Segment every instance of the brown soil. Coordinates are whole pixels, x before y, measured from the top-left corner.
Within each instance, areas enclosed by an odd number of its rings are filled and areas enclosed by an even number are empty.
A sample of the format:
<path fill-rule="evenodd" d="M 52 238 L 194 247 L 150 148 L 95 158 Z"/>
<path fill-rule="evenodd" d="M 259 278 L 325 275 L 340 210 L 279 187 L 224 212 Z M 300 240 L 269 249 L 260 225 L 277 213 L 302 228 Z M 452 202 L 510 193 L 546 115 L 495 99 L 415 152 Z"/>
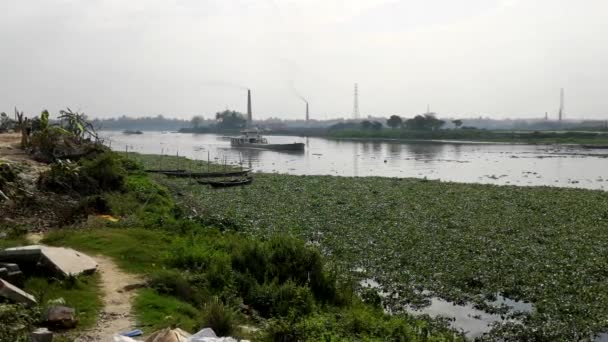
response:
<path fill-rule="evenodd" d="M 20 228 L 30 231 L 44 231 L 51 227 L 69 223 L 74 209 L 77 204 L 76 200 L 68 196 L 38 191 L 37 183 L 41 173 L 49 170 L 49 165 L 33 160 L 27 152 L 20 148 L 20 134 L 10 133 L 0 134 L 0 162 L 9 164 L 17 171 L 18 181 L 7 189 L 2 190 L 11 200 L 0 202 L 0 227 Z"/>
<path fill-rule="evenodd" d="M 136 292 L 125 290 L 125 287 L 135 285 L 141 283 L 141 279 L 134 275 L 122 272 L 114 262 L 109 258 L 102 256 L 94 256 L 95 259 L 98 263 L 98 272 L 100 272 L 104 307 L 98 319 L 96 327 L 82 334 L 76 341 L 80 342 L 99 341 L 110 341 L 112 336 L 117 333 L 129 331 L 134 329 L 136 323 L 134 318 L 131 313 L 132 309 L 132 300 Z"/>

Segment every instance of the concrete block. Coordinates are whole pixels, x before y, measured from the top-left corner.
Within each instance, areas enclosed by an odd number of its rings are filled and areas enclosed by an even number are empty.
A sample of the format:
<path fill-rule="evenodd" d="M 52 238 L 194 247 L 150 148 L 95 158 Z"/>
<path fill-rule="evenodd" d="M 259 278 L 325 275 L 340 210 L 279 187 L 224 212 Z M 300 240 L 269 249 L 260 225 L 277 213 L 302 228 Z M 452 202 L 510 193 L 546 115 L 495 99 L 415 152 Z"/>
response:
<path fill-rule="evenodd" d="M 18 303 L 23 303 L 27 305 L 33 305 L 37 304 L 36 299 L 31 295 L 8 282 L 0 278 L 0 295 L 8 299 Z"/>

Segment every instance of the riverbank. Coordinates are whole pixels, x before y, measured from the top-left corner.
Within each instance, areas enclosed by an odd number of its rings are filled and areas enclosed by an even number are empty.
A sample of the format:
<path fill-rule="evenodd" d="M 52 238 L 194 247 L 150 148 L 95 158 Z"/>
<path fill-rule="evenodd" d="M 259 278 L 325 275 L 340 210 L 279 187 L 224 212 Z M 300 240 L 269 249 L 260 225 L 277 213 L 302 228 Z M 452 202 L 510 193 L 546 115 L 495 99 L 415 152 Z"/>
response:
<path fill-rule="evenodd" d="M 158 179 L 173 191 L 184 194 L 177 200 L 195 220 L 227 229 L 237 227 L 248 234 L 263 237 L 280 232 L 301 238 L 318 247 L 356 282 L 378 283 L 380 292 L 387 294 L 382 303 L 396 313 L 408 308 L 424 307 L 437 297 L 459 304 L 469 303 L 476 307 L 511 318 L 499 323 L 490 336 L 516 336 L 521 339 L 584 339 L 605 331 L 605 322 L 608 318 L 608 290 L 604 285 L 608 277 L 602 270 L 608 268 L 608 257 L 602 252 L 608 248 L 608 196 L 605 192 L 541 187 L 535 188 L 446 183 L 413 179 L 361 178 L 257 174 L 251 187 L 215 190 L 183 180 Z M 515 312 L 494 302 L 504 297 L 508 301 L 534 309 L 524 312 Z"/>
<path fill-rule="evenodd" d="M 431 131 L 418 131 L 398 129 L 392 130 L 384 129 L 379 131 L 367 130 L 344 130 L 328 132 L 327 136 L 332 138 L 341 139 L 389 139 L 393 141 L 423 141 L 446 142 L 491 143 L 526 144 L 557 144 L 580 145 L 608 145 L 608 134 L 603 132 L 560 131 L 498 131 L 471 129 L 451 129 Z"/>
<path fill-rule="evenodd" d="M 229 228 L 192 218 L 188 213 L 190 208 L 176 201 L 185 195 L 157 183 L 165 176 L 151 176 L 144 172 L 142 162 L 146 157 L 158 162 L 158 156 L 123 155 L 100 148 L 99 152 L 75 162 L 52 163 L 49 170 L 40 174 L 39 186 L 47 191 L 51 201 L 68 194 L 78 200 L 69 217 L 69 223 L 49 226 L 41 243 L 56 246 L 70 246 L 76 249 L 113 260 L 126 274 L 123 279 L 142 279 L 142 284 L 111 284 L 111 288 L 137 292 L 133 296 L 134 322 L 126 313 L 123 321 L 114 318 L 111 325 L 117 329 L 140 328 L 147 334 L 156 329 L 175 325 L 194 333 L 202 327 L 211 327 L 219 335 L 266 341 L 283 340 L 316 341 L 327 338 L 339 340 L 360 339 L 374 341 L 393 339 L 444 341 L 462 340 L 460 335 L 448 329 L 444 321 L 401 315 L 389 315 L 383 312 L 375 292 L 360 296 L 339 270 L 313 247 L 290 235 L 278 233 L 263 239 L 257 236 L 244 233 L 237 225 Z M 15 305 L 0 305 L 0 339 L 24 340 L 31 327 L 41 324 L 38 312 L 45 310 L 48 299 L 57 299 L 74 308 L 81 323 L 79 329 L 60 334 L 58 341 L 89 336 L 97 319 L 98 326 L 92 333 L 118 333 L 122 331 L 109 331 L 102 316 L 108 305 L 101 306 L 102 293 L 109 286 L 96 275 L 64 280 L 27 274 L 25 288 L 38 299 L 40 305 L 26 311 Z M 0 246 L 24 245 L 27 228 L 9 224 L 0 226 Z M 226 167 L 172 157 L 163 157 L 161 166 L 172 167 L 176 165 L 212 169 Z M 16 204 L 27 207 L 27 200 Z M 18 323 L 20 329 L 9 329 Z"/>

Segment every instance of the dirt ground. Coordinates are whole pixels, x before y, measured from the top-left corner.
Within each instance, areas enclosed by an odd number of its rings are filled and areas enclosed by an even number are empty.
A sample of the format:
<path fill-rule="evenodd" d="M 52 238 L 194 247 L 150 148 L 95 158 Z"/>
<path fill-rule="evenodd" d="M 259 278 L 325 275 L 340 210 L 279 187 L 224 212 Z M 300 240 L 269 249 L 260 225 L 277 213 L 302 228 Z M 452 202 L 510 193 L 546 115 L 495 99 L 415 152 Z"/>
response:
<path fill-rule="evenodd" d="M 29 231 L 43 231 L 54 224 L 61 221 L 62 212 L 72 205 L 73 201 L 66 196 L 40 192 L 37 187 L 38 180 L 41 173 L 47 171 L 50 167 L 46 164 L 35 161 L 26 151 L 20 148 L 20 134 L 14 133 L 2 133 L 0 137 L 0 163 L 7 163 L 18 171 L 19 182 L 17 186 L 19 194 L 18 198 L 12 198 L 8 201 L 0 202 L 0 226 L 21 227 Z"/>
<path fill-rule="evenodd" d="M 103 256 L 97 255 L 93 257 L 98 264 L 97 272 L 99 272 L 101 280 L 102 298 L 104 307 L 102 308 L 95 327 L 84 332 L 75 341 L 77 342 L 110 341 L 112 336 L 117 333 L 129 331 L 134 329 L 136 322 L 132 314 L 132 302 L 136 293 L 133 289 L 129 290 L 128 287 L 137 288 L 143 281 L 140 277 L 121 271 L 119 267 L 110 258 Z M 39 233 L 29 233 L 27 237 L 32 244 L 39 244 L 43 237 L 43 234 Z"/>
<path fill-rule="evenodd" d="M 115 263 L 109 258 L 101 256 L 93 256 L 98 263 L 98 272 L 100 272 L 104 307 L 101 312 L 97 322 L 96 327 L 82 334 L 76 341 L 78 342 L 101 341 L 110 341 L 112 336 L 117 333 L 133 330 L 136 324 L 135 320 L 131 313 L 132 309 L 132 301 L 135 295 L 135 291 L 125 289 L 125 287 L 139 284 L 143 281 L 136 276 L 121 271 Z"/>

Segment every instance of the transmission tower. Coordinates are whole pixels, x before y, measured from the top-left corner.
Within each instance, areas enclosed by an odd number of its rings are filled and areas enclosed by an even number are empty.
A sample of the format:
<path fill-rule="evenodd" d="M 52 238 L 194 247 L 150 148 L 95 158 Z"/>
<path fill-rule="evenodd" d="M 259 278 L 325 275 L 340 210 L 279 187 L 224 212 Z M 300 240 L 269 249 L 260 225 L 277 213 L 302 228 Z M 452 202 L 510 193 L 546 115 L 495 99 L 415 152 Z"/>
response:
<path fill-rule="evenodd" d="M 353 114 L 353 118 L 355 119 L 359 119 L 360 117 L 359 107 L 358 100 L 358 85 L 359 84 L 355 83 L 354 88 L 354 99 Z"/>
<path fill-rule="evenodd" d="M 559 117 L 559 121 L 561 122 L 563 118 L 564 112 L 564 90 L 562 87 L 560 90 L 560 100 Z"/>

